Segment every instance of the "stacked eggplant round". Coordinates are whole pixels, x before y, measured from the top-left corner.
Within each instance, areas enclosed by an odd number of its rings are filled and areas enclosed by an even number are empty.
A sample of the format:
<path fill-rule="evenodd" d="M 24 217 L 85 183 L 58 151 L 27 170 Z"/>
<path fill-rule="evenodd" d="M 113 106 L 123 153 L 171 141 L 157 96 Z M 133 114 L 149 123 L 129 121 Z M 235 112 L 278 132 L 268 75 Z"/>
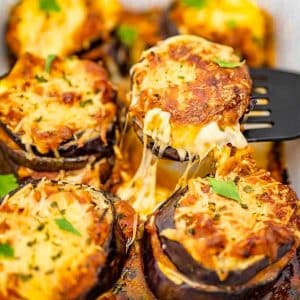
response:
<path fill-rule="evenodd" d="M 168 199 L 149 219 L 144 240 L 144 260 L 146 277 L 152 290 L 159 299 L 250 299 L 263 287 L 275 281 L 278 276 L 294 255 L 296 250 L 299 246 L 300 229 L 299 224 L 300 217 L 298 200 L 296 194 L 288 187 L 274 180 L 267 171 L 259 170 L 253 170 L 250 162 L 236 160 L 219 166 L 215 178 L 194 178 L 190 180 L 187 186 L 179 190 Z M 233 169 L 228 173 L 229 168 Z"/>
<path fill-rule="evenodd" d="M 108 79 L 108 75 L 101 65 L 89 61 L 76 58 L 61 58 L 53 56 L 42 58 L 28 53 L 21 56 L 9 74 L 0 80 L 0 117 L 1 133 L 0 142 L 1 148 L 13 163 L 40 172 L 53 172 L 83 169 L 89 164 L 104 158 L 109 158 L 113 156 L 113 146 L 115 138 L 115 127 L 117 116 L 116 93 Z"/>
<path fill-rule="evenodd" d="M 102 292 L 111 287 L 121 272 L 125 256 L 125 240 L 118 224 L 113 203 L 115 198 L 107 193 L 95 190 L 87 186 L 51 181 L 44 179 L 26 184 L 5 197 L 0 206 L 0 212 L 1 242 L 0 246 L 1 260 L 1 282 L 0 299 L 94 299 Z"/>
<path fill-rule="evenodd" d="M 168 158 L 179 160 L 185 160 L 192 156 L 197 156 L 203 159 L 213 148 L 231 143 L 235 147 L 241 148 L 246 146 L 246 141 L 240 131 L 239 121 L 248 109 L 252 83 L 247 67 L 234 52 L 233 48 L 210 42 L 197 36 L 185 35 L 180 35 L 165 40 L 144 52 L 139 63 L 135 64 L 131 71 L 132 78 L 131 101 L 129 113 L 139 136 L 148 136 L 148 142 L 153 151 Z"/>

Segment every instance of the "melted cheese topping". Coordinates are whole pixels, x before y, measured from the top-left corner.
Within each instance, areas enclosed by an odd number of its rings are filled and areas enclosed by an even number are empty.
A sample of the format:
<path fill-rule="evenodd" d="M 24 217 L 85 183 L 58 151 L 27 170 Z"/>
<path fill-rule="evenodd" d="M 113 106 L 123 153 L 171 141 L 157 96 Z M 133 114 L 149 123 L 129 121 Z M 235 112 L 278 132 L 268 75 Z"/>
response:
<path fill-rule="evenodd" d="M 44 154 L 50 151 L 57 152 L 57 148 L 63 143 L 72 140 L 63 147 L 74 145 L 82 146 L 89 140 L 99 137 L 105 144 L 107 131 L 111 129 L 116 117 L 116 106 L 114 102 L 114 93 L 111 85 L 108 81 L 107 75 L 102 67 L 89 61 L 79 60 L 75 58 L 62 60 L 58 58 L 52 63 L 50 73 L 45 72 L 44 68 L 45 60 L 32 55 L 26 54 L 20 58 L 9 75 L 0 81 L 0 120 L 16 135 L 20 138 L 21 142 L 29 148 L 33 144 L 40 153 Z"/>
<path fill-rule="evenodd" d="M 60 9 L 59 11 L 47 13 L 39 8 L 39 1 L 33 0 L 22 0 L 12 11 L 10 17 L 7 35 L 7 40 L 10 47 L 16 55 L 20 55 L 26 52 L 29 52 L 37 55 L 46 56 L 49 54 L 55 54 L 65 56 L 73 53 L 89 46 L 91 42 L 102 37 L 106 37 L 118 21 L 120 13 L 120 3 L 116 0 L 98 0 L 94 1 L 80 0 L 56 0 Z"/>
<path fill-rule="evenodd" d="M 299 244 L 299 232 L 292 220 L 296 212 L 297 197 L 289 188 L 272 179 L 268 173 L 263 170 L 247 176 L 240 177 L 237 186 L 240 197 L 240 202 L 215 194 L 206 179 L 199 178 L 191 179 L 188 184 L 189 190 L 177 203 L 175 215 L 176 229 L 165 229 L 161 234 L 169 239 L 180 242 L 195 260 L 208 269 L 215 270 L 221 280 L 225 279 L 230 271 L 243 270 L 265 257 L 276 259 L 278 250 L 281 245 L 294 243 Z M 227 178 L 217 178 L 222 181 Z"/>
<path fill-rule="evenodd" d="M 138 169 L 133 177 L 127 182 L 118 189 L 117 194 L 122 200 L 129 201 L 134 209 L 139 213 L 142 219 L 146 219 L 147 216 L 153 212 L 157 204 L 156 197 L 156 190 L 157 186 L 156 183 L 157 163 L 157 159 L 147 147 L 146 143 L 144 141 L 143 155 Z"/>
<path fill-rule="evenodd" d="M 178 150 L 178 153 L 182 160 L 186 158 L 186 153 L 197 154 L 201 160 L 205 158 L 210 151 L 217 147 L 220 148 L 230 143 L 233 146 L 237 148 L 243 148 L 247 146 L 247 142 L 240 130 L 240 126 L 238 123 L 234 126 L 227 126 L 222 130 L 215 121 L 211 122 L 204 126 L 198 127 L 192 125 L 182 126 L 175 125 L 171 126 L 170 121 L 170 114 L 167 112 L 161 111 L 161 109 L 155 108 L 147 112 L 144 120 L 143 133 L 153 139 L 156 145 L 159 145 L 161 154 L 167 146 L 171 145 Z"/>
<path fill-rule="evenodd" d="M 99 193 L 83 187 L 65 184 L 55 184 L 43 179 L 37 186 L 28 184 L 10 197 L 6 197 L 0 207 L 1 244 L 8 243 L 15 253 L 12 257 L 1 256 L 0 263 L 1 268 L 0 279 L 0 297 L 7 299 L 8 295 L 16 295 L 21 298 L 36 300 L 37 299 L 72 299 L 87 291 L 96 283 L 98 270 L 105 265 L 106 254 L 103 248 L 107 242 L 112 221 L 112 212 L 106 199 Z M 78 234 L 63 229 L 55 223 L 57 219 L 65 219 L 77 230 Z"/>
<path fill-rule="evenodd" d="M 246 147 L 246 141 L 240 131 L 239 119 L 243 116 L 247 108 L 251 89 L 251 80 L 245 66 L 230 68 L 222 68 L 214 61 L 217 59 L 228 62 L 239 62 L 239 57 L 235 55 L 232 48 L 210 42 L 198 37 L 186 35 L 170 38 L 143 53 L 141 61 L 132 67 L 132 80 L 131 101 L 129 113 L 134 120 L 143 130 L 143 134 L 152 138 L 156 145 L 164 149 L 168 146 L 175 148 L 185 157 L 187 151 L 190 155 L 198 155 L 202 159 L 215 147 L 230 143 L 236 147 L 241 148 Z"/>
<path fill-rule="evenodd" d="M 175 187 L 181 172 L 185 167 L 185 163 L 176 163 L 175 166 L 173 161 L 163 160 L 158 160 L 147 148 L 144 140 L 144 144 L 142 144 L 131 127 L 124 135 L 124 143 L 121 154 L 118 150 L 117 157 L 117 165 L 113 171 L 114 172 L 112 177 L 116 176 L 118 177 L 117 182 L 122 181 L 121 185 L 117 187 L 116 192 L 121 199 L 126 200 L 134 207 L 136 212 L 138 212 L 144 221 L 163 201 L 165 201 L 172 192 Z"/>

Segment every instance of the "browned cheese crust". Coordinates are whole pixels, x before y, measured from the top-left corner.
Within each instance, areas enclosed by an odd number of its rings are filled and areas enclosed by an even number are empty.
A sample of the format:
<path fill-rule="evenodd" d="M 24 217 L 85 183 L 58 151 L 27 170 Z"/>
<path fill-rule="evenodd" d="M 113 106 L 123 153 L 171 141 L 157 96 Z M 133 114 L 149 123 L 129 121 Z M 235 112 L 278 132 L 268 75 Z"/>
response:
<path fill-rule="evenodd" d="M 140 63 L 136 64 L 132 70 L 132 101 L 130 109 L 131 115 L 142 121 L 147 111 L 154 108 L 159 108 L 171 114 L 170 121 L 175 124 L 185 125 L 190 124 L 201 126 L 215 120 L 221 126 L 233 125 L 242 117 L 248 107 L 251 88 L 251 80 L 246 65 L 233 68 L 223 68 L 216 63 L 216 59 L 238 62 L 239 58 L 234 54 L 231 48 L 209 42 L 200 38 L 191 36 L 178 36 L 167 40 L 156 47 L 145 52 Z"/>
<path fill-rule="evenodd" d="M 216 271 L 221 282 L 225 280 L 231 271 L 243 270 L 265 258 L 271 263 L 278 259 L 278 254 L 285 246 L 286 252 L 292 246 L 298 248 L 300 240 L 300 208 L 297 196 L 292 189 L 272 178 L 269 172 L 262 170 L 257 170 L 249 148 L 238 150 L 225 146 L 221 151 L 215 151 L 217 160 L 215 178 L 219 183 L 230 182 L 236 187 L 238 198 L 231 199 L 217 193 L 209 178 L 194 178 L 189 180 L 187 192 L 178 200 L 174 213 L 174 228 L 164 229 L 160 235 L 181 243 L 194 260 L 207 269 Z"/>
<path fill-rule="evenodd" d="M 87 187 L 51 182 L 46 179 L 36 184 L 28 184 L 10 196 L 6 197 L 0 207 L 1 215 L 0 225 L 1 231 L 1 245 L 8 245 L 12 252 L 12 257 L 2 256 L 1 263 L 1 278 L 0 299 L 76 299 L 90 290 L 98 281 L 99 272 L 105 267 L 108 253 L 107 249 L 111 244 L 114 217 L 111 205 L 103 195 Z"/>
<path fill-rule="evenodd" d="M 80 134 L 80 137 L 75 138 L 75 144 L 79 147 L 84 145 L 88 140 L 99 137 L 105 145 L 107 131 L 111 130 L 116 117 L 116 105 L 114 101 L 114 91 L 105 71 L 101 66 L 86 60 L 80 60 L 76 58 L 66 59 L 57 58 L 53 61 L 49 73 L 45 69 L 46 59 L 29 54 L 25 54 L 18 61 L 12 70 L 0 83 L 0 120 L 20 141 L 25 146 L 35 146 L 39 153 L 45 154 L 51 151 L 55 152 L 61 144 L 73 139 L 75 135 Z"/>

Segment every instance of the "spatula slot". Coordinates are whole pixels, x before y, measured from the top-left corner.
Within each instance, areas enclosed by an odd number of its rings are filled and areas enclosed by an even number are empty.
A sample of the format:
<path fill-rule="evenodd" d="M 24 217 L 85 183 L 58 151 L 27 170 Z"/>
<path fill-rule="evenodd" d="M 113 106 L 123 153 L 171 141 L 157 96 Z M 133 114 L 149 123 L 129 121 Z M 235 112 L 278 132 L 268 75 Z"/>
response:
<path fill-rule="evenodd" d="M 271 123 L 245 123 L 247 124 L 243 124 L 243 129 L 246 130 L 261 129 L 272 128 L 273 124 Z"/>
<path fill-rule="evenodd" d="M 258 87 L 254 87 L 253 91 L 257 94 L 266 95 L 268 93 L 268 89 L 267 87 L 259 86 Z"/>

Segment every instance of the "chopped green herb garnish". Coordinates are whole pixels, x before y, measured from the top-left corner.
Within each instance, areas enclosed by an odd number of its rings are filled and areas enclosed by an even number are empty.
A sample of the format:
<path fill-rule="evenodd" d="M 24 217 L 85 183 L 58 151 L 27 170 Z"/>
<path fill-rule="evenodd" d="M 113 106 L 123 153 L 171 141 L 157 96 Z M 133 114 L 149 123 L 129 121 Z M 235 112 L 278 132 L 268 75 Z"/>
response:
<path fill-rule="evenodd" d="M 210 210 L 214 212 L 216 209 L 216 204 L 213 202 L 208 202 L 209 211 Z"/>
<path fill-rule="evenodd" d="M 33 266 L 30 268 L 36 271 L 39 271 L 40 269 L 40 267 L 36 265 L 34 266 Z"/>
<path fill-rule="evenodd" d="M 237 201 L 240 202 L 240 197 L 236 184 L 235 185 L 234 181 L 226 181 L 220 180 L 213 178 L 209 177 L 208 180 L 210 184 L 210 185 L 215 193 L 224 197 L 232 199 Z"/>
<path fill-rule="evenodd" d="M 232 19 L 228 20 L 227 20 L 226 24 L 229 28 L 233 29 L 237 27 L 237 24 L 236 20 Z"/>
<path fill-rule="evenodd" d="M 48 229 L 45 233 L 45 237 L 44 240 L 47 241 L 50 239 L 50 235 L 48 231 Z"/>
<path fill-rule="evenodd" d="M 220 214 L 218 213 L 217 212 L 214 216 L 214 220 L 217 221 L 220 219 Z"/>
<path fill-rule="evenodd" d="M 29 241 L 27 242 L 27 246 L 30 247 L 32 247 L 35 243 L 36 245 L 36 239 L 33 239 L 35 240 Z"/>
<path fill-rule="evenodd" d="M 248 209 L 248 205 L 244 203 L 241 203 L 241 207 L 244 209 Z"/>
<path fill-rule="evenodd" d="M 51 257 L 52 260 L 56 260 L 61 257 L 63 252 L 61 251 L 59 251 L 59 252 L 52 256 Z"/>
<path fill-rule="evenodd" d="M 40 82 L 43 83 L 47 82 L 47 78 L 46 80 L 43 76 L 35 75 L 35 79 Z"/>
<path fill-rule="evenodd" d="M 0 258 L 13 258 L 14 256 L 14 249 L 7 243 L 0 243 Z"/>
<path fill-rule="evenodd" d="M 9 193 L 10 192 L 18 187 L 19 185 L 16 178 L 13 174 L 9 174 L 5 175 L 0 175 L 0 197 L 2 197 Z"/>
<path fill-rule="evenodd" d="M 42 120 L 42 116 L 39 117 L 34 120 L 36 122 L 40 122 Z"/>
<path fill-rule="evenodd" d="M 25 282 L 31 279 L 33 276 L 32 274 L 24 274 L 20 273 L 16 275 L 21 279 L 21 281 Z"/>
<path fill-rule="evenodd" d="M 69 86 L 72 87 L 73 87 L 72 83 L 67 77 L 65 73 L 63 73 L 63 77 L 62 77 L 64 81 L 66 81 Z"/>
<path fill-rule="evenodd" d="M 178 78 L 180 79 L 184 79 L 186 78 L 182 75 L 179 75 Z"/>
<path fill-rule="evenodd" d="M 41 223 L 40 223 L 37 228 L 37 231 L 41 231 L 45 228 L 45 224 Z"/>
<path fill-rule="evenodd" d="M 88 99 L 86 100 L 80 101 L 80 107 L 86 107 L 84 106 L 89 105 L 93 104 L 93 100 L 92 99 Z"/>
<path fill-rule="evenodd" d="M 117 35 L 119 39 L 120 39 L 122 43 L 128 46 L 131 46 L 136 40 L 138 36 L 138 32 L 137 31 L 134 27 L 128 25 L 124 25 L 124 23 L 122 26 L 121 24 L 117 30 Z"/>
<path fill-rule="evenodd" d="M 58 208 L 58 203 L 56 201 L 52 201 L 54 202 L 51 202 L 50 207 L 53 208 Z"/>
<path fill-rule="evenodd" d="M 66 218 L 62 217 L 63 218 L 59 218 L 55 219 L 55 222 L 58 227 L 62 230 L 66 231 L 78 236 L 81 236 L 81 234 Z"/>
<path fill-rule="evenodd" d="M 39 8 L 44 11 L 48 13 L 53 12 L 57 12 L 61 11 L 61 7 L 59 5 L 56 0 L 39 0 Z"/>
<path fill-rule="evenodd" d="M 250 193 L 254 191 L 254 189 L 250 186 L 248 185 L 244 187 L 243 190 L 245 193 Z"/>
<path fill-rule="evenodd" d="M 234 62 L 226 61 L 216 58 L 217 59 L 213 59 L 213 62 L 217 64 L 221 67 L 226 68 L 235 68 L 240 66 L 244 64 L 246 62 L 244 61 L 238 62 Z"/>
<path fill-rule="evenodd" d="M 56 57 L 56 55 L 54 54 L 49 54 L 46 59 L 45 61 L 45 65 L 44 70 L 46 73 L 50 73 L 51 66 L 53 61 Z"/>
<path fill-rule="evenodd" d="M 184 5 L 195 8 L 200 9 L 204 8 L 207 5 L 208 1 L 209 0 L 181 0 Z"/>

